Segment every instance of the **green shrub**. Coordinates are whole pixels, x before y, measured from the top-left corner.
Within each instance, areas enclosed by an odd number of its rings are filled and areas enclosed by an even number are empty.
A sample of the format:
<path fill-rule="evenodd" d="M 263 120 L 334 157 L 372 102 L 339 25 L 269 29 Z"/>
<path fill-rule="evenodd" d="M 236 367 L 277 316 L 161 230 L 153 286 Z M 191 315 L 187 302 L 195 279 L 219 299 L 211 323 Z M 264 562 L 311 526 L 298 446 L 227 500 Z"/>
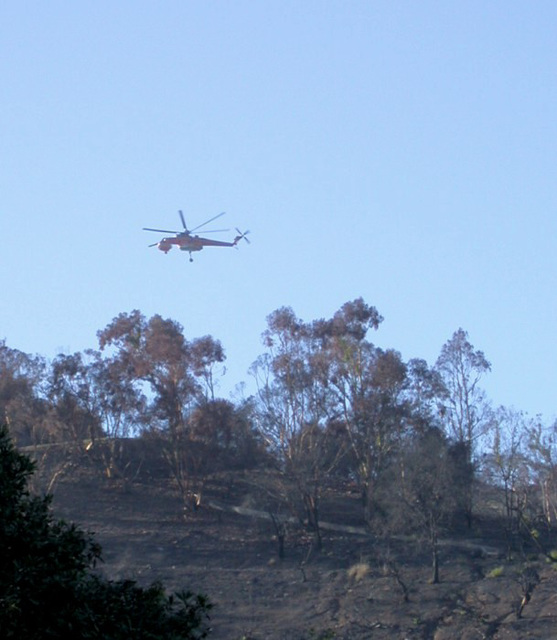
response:
<path fill-rule="evenodd" d="M 493 569 L 487 574 L 487 578 L 498 578 L 502 576 L 504 572 L 504 567 L 502 566 L 498 566 Z"/>
<path fill-rule="evenodd" d="M 557 550 L 553 549 L 548 554 L 548 560 L 552 562 L 557 562 Z"/>
<path fill-rule="evenodd" d="M 92 571 L 101 556 L 101 549 L 91 534 L 63 521 L 55 521 L 50 512 L 51 497 L 33 497 L 28 490 L 28 481 L 35 467 L 29 458 L 17 452 L 5 427 L 0 427 L 0 637 L 7 640 L 44 640 L 70 638 L 85 640 L 185 640 L 205 638 L 209 632 L 208 615 L 211 605 L 205 597 L 187 592 L 168 596 L 159 582 L 144 588 L 129 580 L 113 582 L 103 579 Z"/>

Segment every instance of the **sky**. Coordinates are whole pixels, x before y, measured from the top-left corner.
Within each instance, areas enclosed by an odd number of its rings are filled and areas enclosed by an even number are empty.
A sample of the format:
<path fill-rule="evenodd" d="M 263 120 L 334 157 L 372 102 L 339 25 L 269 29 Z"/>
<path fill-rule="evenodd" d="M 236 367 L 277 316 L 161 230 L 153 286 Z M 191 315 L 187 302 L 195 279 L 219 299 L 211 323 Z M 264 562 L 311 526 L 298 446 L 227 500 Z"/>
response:
<path fill-rule="evenodd" d="M 9 347 L 48 358 L 97 347 L 96 334 L 121 313 L 138 309 L 148 318 L 155 314 L 180 322 L 188 340 L 208 334 L 221 341 L 227 355 L 227 370 L 219 389 L 225 398 L 243 381 L 250 390 L 249 366 L 265 350 L 260 340 L 269 313 L 286 305 L 305 321 L 332 316 L 345 302 L 361 297 L 385 317 L 380 329 L 368 337 L 377 345 L 434 363 L 443 345 L 460 326 L 493 365 L 482 383 L 491 401 L 552 421 L 557 415 L 556 267 L 557 197 L 557 4 L 553 0 L 519 1 L 292 0 L 178 1 L 5 1 L 0 4 L 0 292 L 0 336 Z M 250 231 L 251 244 L 234 249 L 209 247 L 189 258 L 175 249 L 166 254 L 147 246 L 163 237 L 141 228 L 180 229 L 179 208 L 191 228 L 226 210 L 216 226 L 231 229 L 217 238 L 231 241 L 237 228 Z"/>

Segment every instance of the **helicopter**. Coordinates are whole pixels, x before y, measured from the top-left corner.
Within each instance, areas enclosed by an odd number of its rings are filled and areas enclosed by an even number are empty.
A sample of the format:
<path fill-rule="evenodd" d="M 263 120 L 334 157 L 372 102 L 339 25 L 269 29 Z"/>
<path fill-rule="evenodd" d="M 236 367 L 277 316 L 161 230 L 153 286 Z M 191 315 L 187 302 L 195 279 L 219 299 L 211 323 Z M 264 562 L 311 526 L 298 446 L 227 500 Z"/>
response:
<path fill-rule="evenodd" d="M 194 232 L 224 215 L 225 211 L 221 213 L 192 229 L 188 230 L 183 213 L 180 209 L 179 214 L 184 230 L 180 231 L 149 228 L 143 228 L 143 230 L 161 233 L 171 233 L 176 235 L 173 237 L 164 237 L 158 242 L 149 245 L 150 248 L 156 246 L 162 251 L 167 254 L 174 244 L 182 251 L 187 251 L 190 255 L 190 262 L 193 262 L 192 252 L 201 251 L 205 246 L 228 247 L 236 247 L 242 238 L 249 244 L 248 238 L 249 230 L 242 232 L 236 228 L 238 234 L 232 242 L 220 241 L 193 235 Z M 216 230 L 206 231 L 203 233 L 215 233 L 228 231 L 228 229 L 220 229 Z"/>

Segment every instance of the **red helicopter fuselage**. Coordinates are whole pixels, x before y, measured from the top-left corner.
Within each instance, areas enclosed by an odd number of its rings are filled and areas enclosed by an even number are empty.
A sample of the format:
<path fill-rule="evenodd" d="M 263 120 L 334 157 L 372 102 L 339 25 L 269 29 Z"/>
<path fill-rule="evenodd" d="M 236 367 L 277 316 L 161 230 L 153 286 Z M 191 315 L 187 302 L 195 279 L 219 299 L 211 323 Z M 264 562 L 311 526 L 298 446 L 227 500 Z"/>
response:
<path fill-rule="evenodd" d="M 232 247 L 237 245 L 238 241 L 242 238 L 238 235 L 233 242 L 218 241 L 198 236 L 193 236 L 186 234 L 173 237 L 164 237 L 158 244 L 158 249 L 167 254 L 174 244 L 182 251 L 193 252 L 201 251 L 206 246 Z"/>

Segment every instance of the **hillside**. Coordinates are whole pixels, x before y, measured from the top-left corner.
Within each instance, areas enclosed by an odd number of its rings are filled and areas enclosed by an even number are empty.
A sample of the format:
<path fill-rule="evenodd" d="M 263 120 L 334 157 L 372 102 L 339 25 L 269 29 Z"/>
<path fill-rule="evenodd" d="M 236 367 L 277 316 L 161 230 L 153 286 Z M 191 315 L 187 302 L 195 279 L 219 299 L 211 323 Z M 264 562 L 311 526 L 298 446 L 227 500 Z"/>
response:
<path fill-rule="evenodd" d="M 266 473 L 237 471 L 221 474 L 206 481 L 201 506 L 196 512 L 183 513 L 182 501 L 169 478 L 144 470 L 131 482 L 108 481 L 91 468 L 80 468 L 56 482 L 53 507 L 56 514 L 94 532 L 104 549 L 102 572 L 110 578 L 130 577 L 144 584 L 160 579 L 171 590 L 183 587 L 208 594 L 214 603 L 212 639 L 229 640 L 376 639 L 495 639 L 554 638 L 557 634 L 557 571 L 535 548 L 527 549 L 527 555 L 506 563 L 504 541 L 493 535 L 485 517 L 468 536 L 453 533 L 442 541 L 441 584 L 430 584 L 430 556 L 426 542 L 411 538 L 379 539 L 366 534 L 360 522 L 358 499 L 354 494 L 329 493 L 323 503 L 321 519 L 330 524 L 323 532 L 323 551 L 308 558 L 311 537 L 296 523 L 286 524 L 285 557 L 279 560 L 274 524 L 253 509 L 254 488 L 265 481 Z M 517 608 L 527 590 L 531 595 L 518 619 Z"/>

